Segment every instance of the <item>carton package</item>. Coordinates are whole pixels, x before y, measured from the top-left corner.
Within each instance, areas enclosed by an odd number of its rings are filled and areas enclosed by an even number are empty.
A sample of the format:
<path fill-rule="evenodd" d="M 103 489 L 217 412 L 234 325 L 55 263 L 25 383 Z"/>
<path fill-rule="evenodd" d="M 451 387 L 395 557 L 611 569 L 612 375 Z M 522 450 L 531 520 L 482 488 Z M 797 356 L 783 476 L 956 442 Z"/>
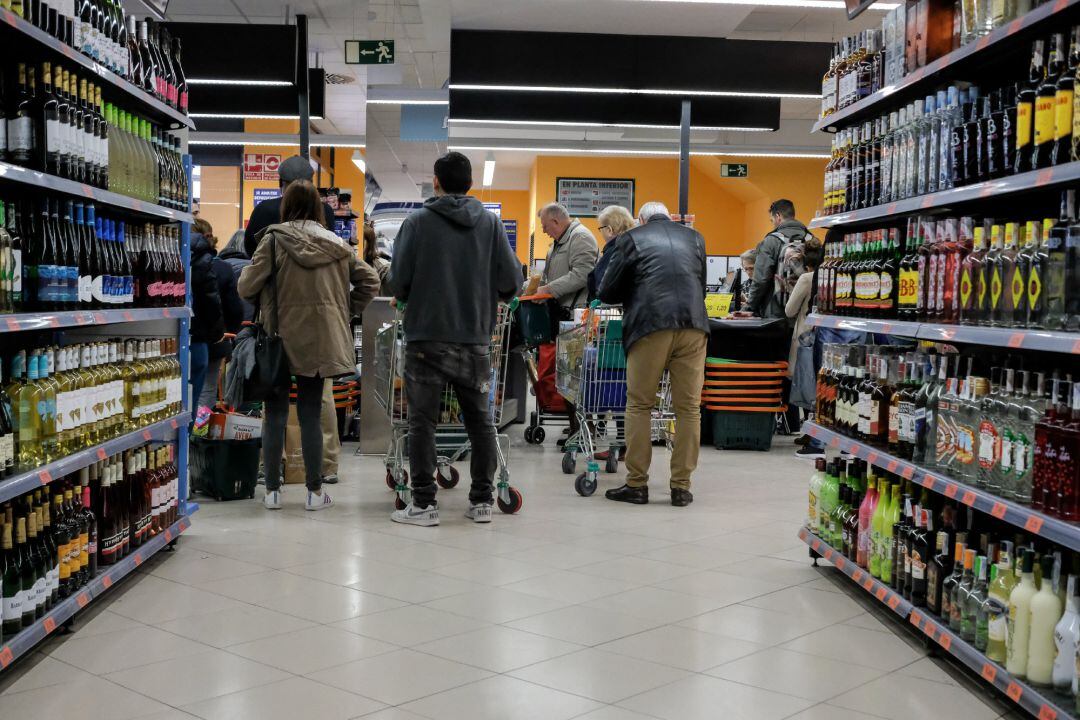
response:
<path fill-rule="evenodd" d="M 262 424 L 261 418 L 235 413 L 215 413 L 210 416 L 207 438 L 218 440 L 245 440 L 261 438 Z"/>

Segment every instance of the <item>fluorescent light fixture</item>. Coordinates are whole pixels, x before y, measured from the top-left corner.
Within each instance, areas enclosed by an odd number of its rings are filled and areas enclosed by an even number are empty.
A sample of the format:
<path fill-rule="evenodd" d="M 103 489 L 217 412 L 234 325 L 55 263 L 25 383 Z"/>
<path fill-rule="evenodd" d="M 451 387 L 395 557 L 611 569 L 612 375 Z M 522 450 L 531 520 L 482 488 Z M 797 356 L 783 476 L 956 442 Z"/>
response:
<path fill-rule="evenodd" d="M 290 86 L 294 84 L 290 81 L 270 80 L 230 79 L 203 78 L 187 78 L 188 85 L 240 85 L 263 86 Z"/>
<path fill-rule="evenodd" d="M 616 88 L 565 86 L 497 85 L 473 84 L 451 84 L 448 89 L 461 91 L 536 92 L 594 94 L 619 94 L 723 97 L 814 99 L 821 99 L 821 94 L 782 93 L 769 91 L 726 91 L 658 88 Z"/>
<path fill-rule="evenodd" d="M 428 100 L 406 99 L 387 99 L 369 99 L 365 102 L 369 105 L 449 105 L 449 100 Z"/>
<path fill-rule="evenodd" d="M 353 151 L 355 152 L 351 156 L 352 163 L 358 168 L 361 173 L 366 174 L 366 164 L 361 153 L 359 149 Z"/>
<path fill-rule="evenodd" d="M 490 119 L 459 119 L 451 118 L 447 121 L 452 124 L 493 124 L 521 126 L 585 127 L 647 129 L 680 130 L 680 125 L 587 122 L 557 121 L 508 120 Z M 773 128 L 759 127 L 719 126 L 704 126 L 692 125 L 691 130 L 714 131 L 767 132 L 774 132 Z"/>
<path fill-rule="evenodd" d="M 279 147 L 299 147 L 299 142 L 292 142 L 257 140 L 211 140 L 189 139 L 187 144 L 192 145 L 217 146 L 240 146 L 253 145 Z M 366 144 L 341 142 L 320 141 L 313 139 L 309 143 L 311 147 L 358 148 L 365 148 Z"/>
<path fill-rule="evenodd" d="M 626 148 L 568 148 L 513 146 L 474 146 L 452 145 L 447 149 L 458 151 L 503 151 L 569 154 L 645 155 L 652 156 L 679 156 L 679 150 L 653 150 Z M 728 151 L 691 151 L 690 155 L 701 156 L 748 157 L 767 157 L 805 159 L 828 159 L 832 156 L 828 153 L 751 151 L 742 152 Z"/>
<path fill-rule="evenodd" d="M 735 5 L 767 7 L 786 7 L 828 9 L 846 9 L 846 4 L 841 0 L 645 0 L 654 2 L 694 4 Z M 898 7 L 898 3 L 885 3 L 879 2 L 871 5 L 870 9 L 888 11 Z"/>
<path fill-rule="evenodd" d="M 300 120 L 299 115 L 271 115 L 249 114 L 239 113 L 235 114 L 217 113 L 189 113 L 189 117 L 199 119 L 199 118 L 208 119 L 269 119 L 292 120 Z M 320 120 L 324 117 L 317 115 L 311 115 L 309 119 L 316 120 Z"/>
<path fill-rule="evenodd" d="M 487 158 L 484 163 L 482 185 L 486 188 L 492 186 L 496 163 L 493 153 L 489 152 Z"/>

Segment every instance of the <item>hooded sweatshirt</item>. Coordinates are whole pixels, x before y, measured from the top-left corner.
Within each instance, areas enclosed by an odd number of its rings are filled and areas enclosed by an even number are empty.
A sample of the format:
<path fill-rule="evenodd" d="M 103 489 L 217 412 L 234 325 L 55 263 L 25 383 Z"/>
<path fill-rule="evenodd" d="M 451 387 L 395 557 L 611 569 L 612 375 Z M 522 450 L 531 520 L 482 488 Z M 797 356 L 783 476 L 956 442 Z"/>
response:
<path fill-rule="evenodd" d="M 501 221 L 472 196 L 445 195 L 428 199 L 423 207 L 405 219 L 397 236 L 388 282 L 397 299 L 406 302 L 404 325 L 406 339 L 411 342 L 437 342 L 467 344 L 490 344 L 499 301 L 507 301 L 515 296 L 522 282 L 521 265 L 510 246 Z"/>
<path fill-rule="evenodd" d="M 354 372 L 355 363 L 350 318 L 360 315 L 378 291 L 379 279 L 374 270 L 360 260 L 352 249 L 331 232 L 313 221 L 273 224 L 262 233 L 251 265 L 242 270 L 238 287 L 241 296 L 257 301 L 262 322 L 268 333 L 280 333 L 292 373 L 296 375 L 330 377 Z M 275 283 L 268 282 L 273 271 Z"/>

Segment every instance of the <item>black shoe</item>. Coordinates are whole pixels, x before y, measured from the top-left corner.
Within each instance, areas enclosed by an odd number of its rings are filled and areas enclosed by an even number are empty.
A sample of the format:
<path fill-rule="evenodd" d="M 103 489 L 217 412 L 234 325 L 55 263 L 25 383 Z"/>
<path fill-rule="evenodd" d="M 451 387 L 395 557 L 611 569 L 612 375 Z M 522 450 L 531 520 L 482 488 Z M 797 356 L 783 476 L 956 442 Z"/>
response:
<path fill-rule="evenodd" d="M 794 453 L 796 457 L 806 459 L 816 459 L 825 457 L 825 453 L 824 448 L 820 448 L 812 446 L 806 446 L 801 448 Z"/>
<path fill-rule="evenodd" d="M 568 437 L 561 437 L 557 439 L 556 444 L 558 448 L 563 448 L 565 445 L 568 439 Z"/>
<path fill-rule="evenodd" d="M 648 504 L 648 487 L 632 487 L 625 485 L 620 487 L 606 491 L 605 495 L 607 499 L 619 502 L 624 502 L 634 504 Z"/>
<path fill-rule="evenodd" d="M 690 490 L 674 488 L 671 491 L 671 505 L 678 507 L 683 507 L 687 506 L 693 502 L 693 496 Z"/>
<path fill-rule="evenodd" d="M 795 445 L 802 446 L 807 446 L 811 441 L 811 437 L 804 434 L 796 439 L 794 442 Z"/>
<path fill-rule="evenodd" d="M 337 484 L 339 480 L 336 474 L 322 476 L 321 481 L 324 484 Z"/>

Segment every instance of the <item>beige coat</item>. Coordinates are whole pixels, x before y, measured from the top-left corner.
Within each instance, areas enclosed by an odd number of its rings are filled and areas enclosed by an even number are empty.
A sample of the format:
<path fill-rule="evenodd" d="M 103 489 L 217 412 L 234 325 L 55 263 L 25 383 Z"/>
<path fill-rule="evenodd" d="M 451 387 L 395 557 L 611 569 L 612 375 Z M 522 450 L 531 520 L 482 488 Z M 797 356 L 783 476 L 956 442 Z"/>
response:
<path fill-rule="evenodd" d="M 788 362 L 788 376 L 791 377 L 794 371 L 798 345 L 798 338 L 807 330 L 806 319 L 811 298 L 810 294 L 814 273 L 810 271 L 800 275 L 787 301 L 785 308 L 785 313 L 789 319 L 794 319 L 794 328 L 790 346 Z"/>
<path fill-rule="evenodd" d="M 350 318 L 359 316 L 379 290 L 379 277 L 373 269 L 357 257 L 355 250 L 317 223 L 307 221 L 271 225 L 263 232 L 250 266 L 244 268 L 238 283 L 238 294 L 260 305 L 261 319 L 268 332 L 280 334 L 293 375 L 331 377 L 355 372 L 354 342 L 350 329 Z M 276 257 L 277 326 L 274 322 L 273 293 L 267 283 L 270 276 L 272 247 Z"/>
<path fill-rule="evenodd" d="M 588 300 L 587 281 L 589 273 L 596 267 L 599 252 L 597 241 L 590 231 L 575 219 L 560 238 L 552 244 L 546 259 L 542 282 L 548 287 L 558 303 L 565 308 L 585 307 Z"/>

